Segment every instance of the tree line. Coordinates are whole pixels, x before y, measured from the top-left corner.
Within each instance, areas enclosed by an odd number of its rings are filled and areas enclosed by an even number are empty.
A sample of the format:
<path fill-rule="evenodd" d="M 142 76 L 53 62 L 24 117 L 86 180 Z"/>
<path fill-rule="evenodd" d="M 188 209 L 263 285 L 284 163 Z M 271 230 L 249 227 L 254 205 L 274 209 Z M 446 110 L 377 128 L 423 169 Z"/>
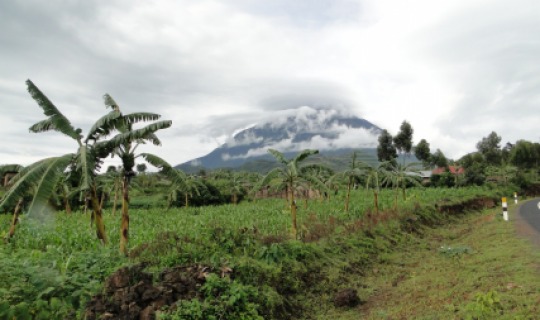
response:
<path fill-rule="evenodd" d="M 9 181 L 9 187 L 0 201 L 0 212 L 13 212 L 13 217 L 6 241 L 13 237 L 20 213 L 39 214 L 53 201 L 60 203 L 66 214 L 70 214 L 73 206 L 82 205 L 91 211 L 90 220 L 96 231 L 97 238 L 105 245 L 108 241 L 103 220 L 103 209 L 113 194 L 112 215 L 116 212 L 118 200 L 121 204 L 120 252 L 128 253 L 130 192 L 132 187 L 158 192 L 167 197 L 167 206 L 217 205 L 227 203 L 235 204 L 246 198 L 254 199 L 264 189 L 268 195 L 283 194 L 291 214 L 291 232 L 297 237 L 296 212 L 301 200 L 306 203 L 311 198 L 327 199 L 345 189 L 344 212 L 348 212 L 351 190 L 361 187 L 371 190 L 375 212 L 379 210 L 379 195 L 381 188 L 389 188 L 395 191 L 394 205 L 397 210 L 399 194 L 406 201 L 406 188 L 422 185 L 420 170 L 438 167 L 446 168 L 444 173 L 431 176 L 431 185 L 435 187 L 453 187 L 491 183 L 511 183 L 524 187 L 538 179 L 540 144 L 522 140 L 501 147 L 501 137 L 494 132 L 477 142 L 477 150 L 455 161 L 447 158 L 439 148 L 431 154 L 430 144 L 424 139 L 413 145 L 413 128 L 409 122 L 403 121 L 397 134 L 393 136 L 385 129 L 378 137 L 377 155 L 379 163 L 371 164 L 358 160 L 358 154 L 353 152 L 347 169 L 336 172 L 322 165 L 304 163 L 307 158 L 318 153 L 318 150 L 304 150 L 289 160 L 278 150 L 268 150 L 280 165 L 263 176 L 255 173 L 220 170 L 209 173 L 202 171 L 197 175 L 190 175 L 176 169 L 164 159 L 152 154 L 136 152 L 140 144 L 150 143 L 158 147 L 161 143 L 155 132 L 171 127 L 172 121 L 160 120 L 160 115 L 146 112 L 124 113 L 109 93 L 102 96 L 107 112 L 95 122 L 85 136 L 81 128 L 75 128 L 69 120 L 31 81 L 26 81 L 28 92 L 42 110 L 46 118 L 30 127 L 30 131 L 36 133 L 55 131 L 74 140 L 74 153 L 43 159 L 27 166 L 11 165 L 0 166 L 0 173 L 17 172 Z M 107 168 L 106 173 L 100 173 L 105 157 L 119 157 L 122 166 Z M 145 163 L 136 163 L 137 158 L 159 169 L 159 173 L 145 174 L 147 167 Z M 464 168 L 464 175 L 451 173 L 449 166 Z M 412 161 L 412 154 L 422 163 Z M 398 164 L 398 155 L 404 160 Z M 137 171 L 141 174 L 135 179 Z"/>
<path fill-rule="evenodd" d="M 395 163 L 399 155 L 403 155 L 405 159 L 413 154 L 422 164 L 422 169 L 442 168 L 446 171 L 438 175 L 432 176 L 431 183 L 436 186 L 448 186 L 482 185 L 486 183 L 512 183 L 521 188 L 525 188 L 538 180 L 538 172 L 540 168 L 540 143 L 521 139 L 513 143 L 507 142 L 503 148 L 501 144 L 502 138 L 494 131 L 476 143 L 476 151 L 471 152 L 456 160 L 448 159 L 439 148 L 431 154 L 430 143 L 425 139 L 421 139 L 415 146 L 412 141 L 414 131 L 409 122 L 403 121 L 396 136 L 392 136 L 387 130 L 383 130 L 379 136 L 377 150 L 378 160 Z M 457 171 L 463 170 L 463 175 L 450 172 L 450 165 Z"/>

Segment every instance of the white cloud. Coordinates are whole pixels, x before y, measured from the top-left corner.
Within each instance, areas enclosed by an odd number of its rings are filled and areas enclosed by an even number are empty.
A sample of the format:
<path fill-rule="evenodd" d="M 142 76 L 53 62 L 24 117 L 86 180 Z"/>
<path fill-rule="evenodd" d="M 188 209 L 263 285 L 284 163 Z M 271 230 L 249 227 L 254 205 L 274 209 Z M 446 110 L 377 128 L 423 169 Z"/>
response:
<path fill-rule="evenodd" d="M 126 0 L 75 2 L 53 0 L 46 3 L 31 0 L 23 2 L 5 1 L 0 4 L 0 40 L 4 46 L 0 53 L 0 106 L 3 116 L 0 122 L 0 135 L 8 137 L 3 146 L 2 162 L 28 163 L 49 155 L 58 155 L 73 150 L 68 138 L 28 134 L 27 127 L 43 118 L 38 108 L 25 91 L 24 80 L 30 77 L 77 126 L 86 130 L 105 111 L 100 96 L 108 91 L 126 112 L 153 111 L 173 121 L 173 128 L 158 133 L 164 147 L 148 149 L 175 164 L 204 155 L 228 139 L 236 130 L 272 117 L 276 111 L 304 106 L 337 108 L 365 118 L 395 134 L 403 120 L 408 120 L 415 130 L 415 141 L 426 138 L 434 148 L 440 148 L 452 158 L 473 150 L 476 142 L 495 129 L 506 142 L 522 138 L 538 141 L 537 126 L 540 116 L 536 111 L 540 96 L 540 44 L 535 40 L 540 29 L 540 3 L 533 0 L 464 0 L 444 2 L 421 0 L 403 2 L 391 0 L 284 1 L 251 1 L 247 0 L 211 1 L 164 0 L 155 2 Z"/>
<path fill-rule="evenodd" d="M 297 109 L 285 110 L 275 112 L 273 117 L 267 118 L 265 122 L 256 125 L 251 128 L 256 129 L 261 129 L 270 124 L 273 130 L 287 130 L 288 134 L 288 138 L 275 141 L 266 140 L 264 144 L 259 147 L 249 149 L 245 154 L 233 155 L 226 153 L 222 155 L 222 160 L 240 159 L 267 154 L 267 150 L 270 148 L 278 150 L 282 152 L 289 152 L 300 151 L 305 149 L 330 150 L 341 148 L 374 148 L 377 144 L 378 131 L 376 129 L 356 128 L 352 128 L 332 120 L 339 116 L 344 116 L 335 110 L 315 109 L 308 106 L 304 106 Z M 241 136 L 243 137 L 239 142 L 232 139 L 228 146 L 246 145 L 245 141 L 260 143 L 264 141 L 262 136 L 257 136 L 255 131 L 249 130 Z M 314 135 L 309 138 L 304 137 L 296 140 L 298 131 L 303 134 L 309 133 Z"/>

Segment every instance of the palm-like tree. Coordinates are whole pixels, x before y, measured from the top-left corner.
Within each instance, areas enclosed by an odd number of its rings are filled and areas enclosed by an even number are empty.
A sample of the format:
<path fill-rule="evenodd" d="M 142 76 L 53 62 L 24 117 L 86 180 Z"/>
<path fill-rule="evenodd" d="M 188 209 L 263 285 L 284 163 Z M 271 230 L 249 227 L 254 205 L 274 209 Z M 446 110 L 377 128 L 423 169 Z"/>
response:
<path fill-rule="evenodd" d="M 171 187 L 169 199 L 169 207 L 171 203 L 176 201 L 178 193 L 183 193 L 184 197 L 184 206 L 187 208 L 190 204 L 190 199 L 192 199 L 194 194 L 201 196 L 201 189 L 206 189 L 206 185 L 199 180 L 196 176 L 192 175 L 186 175 L 184 174 L 184 178 L 183 182 L 179 183 L 178 179 L 175 179 L 176 183 L 171 184 Z M 178 172 L 181 176 L 184 173 L 180 171 Z"/>
<path fill-rule="evenodd" d="M 406 189 L 408 184 L 412 184 L 416 186 L 420 186 L 422 185 L 419 180 L 420 174 L 420 169 L 422 164 L 417 162 L 412 162 L 405 165 L 400 165 L 390 166 L 388 171 L 396 177 L 397 183 L 397 187 L 401 189 L 401 193 L 403 197 L 403 200 L 407 200 L 407 193 Z"/>
<path fill-rule="evenodd" d="M 65 211 L 68 215 L 72 213 L 71 201 L 74 195 L 78 194 L 78 190 L 73 188 L 69 179 L 69 174 L 64 174 L 60 179 L 56 187 L 56 193 L 60 201 L 63 206 Z"/>
<path fill-rule="evenodd" d="M 340 172 L 333 176 L 333 179 L 345 179 L 347 183 L 347 190 L 345 202 L 345 211 L 347 214 L 349 210 L 350 196 L 351 190 L 353 185 L 357 180 L 366 175 L 366 164 L 357 160 L 357 155 L 355 151 L 352 156 L 349 168 L 342 172 Z"/>
<path fill-rule="evenodd" d="M 420 170 L 421 163 L 410 163 L 406 165 L 388 163 L 386 170 L 385 182 L 392 184 L 396 190 L 396 194 L 395 205 L 397 209 L 397 191 L 401 188 L 403 200 L 407 200 L 406 193 L 406 188 L 408 184 L 412 184 L 416 186 L 422 186 L 418 179 Z"/>
<path fill-rule="evenodd" d="M 100 182 L 102 185 L 102 190 L 108 195 L 114 194 L 113 196 L 112 215 L 116 214 L 117 205 L 118 201 L 118 196 L 120 192 L 120 189 L 122 181 L 122 176 L 120 172 L 111 170 L 100 176 Z"/>
<path fill-rule="evenodd" d="M 333 175 L 333 171 L 329 168 L 322 165 L 314 164 L 310 164 L 300 168 L 302 177 L 304 177 L 302 185 L 305 189 L 305 193 L 306 193 L 304 198 L 305 202 L 305 208 L 307 208 L 309 198 L 311 193 L 315 190 L 321 195 L 330 192 L 330 190 L 327 185 L 327 180 Z"/>
<path fill-rule="evenodd" d="M 102 161 L 109 153 L 102 142 L 98 142 L 94 137 L 99 133 L 107 130 L 108 124 L 116 118 L 119 114 L 110 113 L 99 119 L 90 130 L 86 139 L 83 141 L 82 130 L 74 127 L 71 123 L 58 109 L 31 81 L 27 79 L 26 83 L 29 93 L 43 111 L 47 118 L 31 126 L 29 131 L 36 132 L 57 131 L 71 138 L 76 142 L 78 147 L 76 153 L 41 160 L 27 167 L 18 174 L 13 186 L 3 199 L 0 207 L 14 203 L 30 188 L 34 189 L 33 199 L 28 208 L 28 213 L 39 212 L 50 198 L 59 180 L 66 170 L 73 164 L 81 174 L 79 189 L 89 193 L 92 204 L 97 236 L 103 244 L 107 244 L 107 237 L 97 194 L 95 181 L 96 173 L 100 168 Z"/>
<path fill-rule="evenodd" d="M 242 172 L 243 187 L 246 191 L 246 195 L 252 198 L 252 200 L 255 196 L 257 192 L 256 187 L 261 178 L 261 174 L 254 172 Z"/>
<path fill-rule="evenodd" d="M 122 173 L 122 210 L 120 242 L 120 252 L 127 255 L 127 247 L 129 239 L 129 187 L 131 179 L 136 175 L 134 170 L 135 166 L 136 151 L 139 145 L 150 142 L 157 146 L 161 145 L 161 142 L 155 134 L 156 131 L 170 127 L 172 123 L 170 120 L 154 122 L 140 129 L 135 129 L 134 124 L 143 121 L 154 121 L 159 120 L 161 116 L 158 114 L 144 112 L 128 114 L 122 114 L 118 105 L 110 95 L 104 94 L 104 102 L 107 107 L 112 109 L 111 113 L 118 114 L 108 127 L 104 128 L 92 138 L 98 139 L 109 134 L 114 130 L 120 132 L 110 139 L 104 142 L 105 149 L 121 159 L 123 168 Z"/>
<path fill-rule="evenodd" d="M 244 191 L 244 180 L 241 174 L 239 173 L 233 173 L 229 179 L 228 188 L 231 194 L 231 201 L 235 206 L 238 202 L 238 198 Z"/>
<path fill-rule="evenodd" d="M 189 198 L 192 196 L 193 192 L 200 194 L 199 189 L 205 187 L 203 183 L 199 181 L 194 177 L 189 177 L 183 172 L 174 168 L 166 161 L 158 156 L 146 153 L 142 153 L 140 156 L 144 158 L 147 162 L 161 170 L 160 173 L 167 177 L 171 182 L 171 186 L 170 193 L 174 198 L 179 191 L 184 192 L 185 198 L 185 206 L 188 207 L 189 205 Z"/>
<path fill-rule="evenodd" d="M 15 233 L 15 229 L 19 219 L 19 215 L 23 202 L 22 196 L 18 201 L 14 209 L 12 221 L 9 231 L 5 238 L 5 242 L 9 242 L 12 237 L 13 237 Z M 5 179 L 1 182 L 4 183 L 9 187 L 10 183 L 14 179 L 7 179 L 9 178 L 4 176 L 9 173 L 16 173 L 20 172 L 23 168 L 22 166 L 16 164 L 12 164 L 8 165 L 0 165 L 0 177 Z"/>
<path fill-rule="evenodd" d="M 365 169 L 367 174 L 366 179 L 366 189 L 372 189 L 374 198 L 374 205 L 376 213 L 379 213 L 379 201 L 378 197 L 380 192 L 381 181 L 387 173 L 386 167 L 391 161 L 384 161 L 375 166 L 375 165 L 364 164 L 362 165 Z"/>
<path fill-rule="evenodd" d="M 273 169 L 262 179 L 259 185 L 259 188 L 265 185 L 275 177 L 278 176 L 281 181 L 287 186 L 288 199 L 291 212 L 292 226 L 292 234 L 295 239 L 297 236 L 297 208 L 295 198 L 295 191 L 301 182 L 307 179 L 312 179 L 312 181 L 317 182 L 312 178 L 304 176 L 302 173 L 300 164 L 308 157 L 319 152 L 316 150 L 310 150 L 308 149 L 301 152 L 291 159 L 286 159 L 284 155 L 278 151 L 273 149 L 269 149 L 268 152 L 272 154 L 281 165 L 281 166 Z"/>

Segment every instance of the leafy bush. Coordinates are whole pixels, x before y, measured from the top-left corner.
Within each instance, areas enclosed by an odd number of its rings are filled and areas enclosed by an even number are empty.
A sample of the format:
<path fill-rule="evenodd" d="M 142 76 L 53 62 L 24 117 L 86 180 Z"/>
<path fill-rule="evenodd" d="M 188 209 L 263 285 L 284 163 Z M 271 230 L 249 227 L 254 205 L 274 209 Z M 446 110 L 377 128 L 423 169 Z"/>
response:
<path fill-rule="evenodd" d="M 180 301 L 170 313 L 161 313 L 158 319 L 167 320 L 207 320 L 228 319 L 261 320 L 265 319 L 259 313 L 260 304 L 262 300 L 256 287 L 242 284 L 226 277 L 222 278 L 214 274 L 208 276 L 205 283 L 200 290 L 202 294 L 201 300 L 195 299 L 188 301 Z"/>
<path fill-rule="evenodd" d="M 503 307 L 500 300 L 499 295 L 494 291 L 490 291 L 486 293 L 477 293 L 475 301 L 467 304 L 466 309 L 466 314 L 465 319 L 469 320 L 473 320 L 494 319 L 499 317 L 502 313 Z"/>
<path fill-rule="evenodd" d="M 67 256 L 61 253 L 61 248 L 51 246 L 44 252 L 33 250 L 27 250 L 20 252 L 8 252 L 0 251 L 0 259 L 2 263 L 0 270 L 0 319 L 47 319 L 74 318 L 74 310 L 80 310 L 90 298 L 101 286 L 101 282 L 111 266 L 115 264 L 113 259 L 106 253 L 71 254 Z"/>

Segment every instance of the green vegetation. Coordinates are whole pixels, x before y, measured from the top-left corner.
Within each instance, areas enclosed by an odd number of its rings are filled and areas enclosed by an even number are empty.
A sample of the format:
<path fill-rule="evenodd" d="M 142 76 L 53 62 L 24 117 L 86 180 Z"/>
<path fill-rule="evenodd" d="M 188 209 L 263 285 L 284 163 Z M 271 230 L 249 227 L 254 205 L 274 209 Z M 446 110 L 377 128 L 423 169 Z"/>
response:
<path fill-rule="evenodd" d="M 77 149 L 71 154 L 43 159 L 26 167 L 14 165 L 0 166 L 2 180 L 10 184 L 1 190 L 0 212 L 14 215 L 0 215 L 0 231 L 6 245 L 0 246 L 0 319 L 99 319 L 103 316 L 124 319 L 280 319 L 433 318 L 490 319 L 495 317 L 532 318 L 538 311 L 532 294 L 538 294 L 538 281 L 533 276 L 534 268 L 523 268 L 537 263 L 536 258 L 509 251 L 525 245 L 511 235 L 512 228 L 493 214 L 465 214 L 495 207 L 501 196 L 509 196 L 520 188 L 533 193 L 538 179 L 538 144 L 522 141 L 501 149 L 499 136 L 494 132 L 479 142 L 476 151 L 455 162 L 446 158 L 439 148 L 433 155 L 424 139 L 415 151 L 424 165 L 444 167 L 428 181 L 420 181 L 419 164 L 405 162 L 413 150 L 411 125 L 404 120 L 396 137 L 383 130 L 377 150 L 381 162 L 368 161 L 366 155 L 353 153 L 347 169 L 342 172 L 316 161 L 317 150 L 303 150 L 288 160 L 282 152 L 270 149 L 278 164 L 263 177 L 257 173 L 235 172 L 224 169 L 191 175 L 175 169 L 165 160 L 148 153 L 136 154 L 139 143 L 161 144 L 155 133 L 171 126 L 171 121 L 157 121 L 161 116 L 150 113 L 122 114 L 114 99 L 105 94 L 105 105 L 113 110 L 96 121 L 85 137 L 29 79 L 27 89 L 47 118 L 29 127 L 32 132 L 57 131 L 75 140 Z M 103 160 L 110 155 L 119 156 L 123 164 L 100 173 Z M 147 173 L 146 163 L 135 163 L 139 158 L 159 169 L 159 173 Z M 122 216 L 116 217 L 118 194 L 122 193 Z M 133 125 L 149 121 L 156 121 L 138 129 Z M 402 165 L 396 162 L 398 152 L 404 157 Z M 99 241 L 92 236 L 93 224 Z"/>
<path fill-rule="evenodd" d="M 152 123 L 142 128 L 136 129 L 135 124 L 144 121 L 154 121 L 159 120 L 161 116 L 157 114 L 143 112 L 128 114 L 124 114 L 120 111 L 120 107 L 116 102 L 109 94 L 104 94 L 104 102 L 107 107 L 112 109 L 113 119 L 97 124 L 96 134 L 91 137 L 95 142 L 114 131 L 119 133 L 106 142 L 104 153 L 118 156 L 122 162 L 122 212 L 120 245 L 119 248 L 123 254 L 127 254 L 127 247 L 129 239 L 129 192 L 131 179 L 135 174 L 134 169 L 135 165 L 136 151 L 139 145 L 149 142 L 157 146 L 161 145 L 161 142 L 155 134 L 158 130 L 165 129 L 171 126 L 172 121 L 161 121 Z M 145 164 L 140 164 L 136 167 L 144 172 L 146 167 Z"/>
<path fill-rule="evenodd" d="M 429 227 L 443 224 L 454 219 L 450 209 L 454 204 L 484 197 L 500 197 L 500 191 L 483 188 L 461 189 L 409 189 L 408 201 L 402 203 L 400 213 L 393 210 L 395 191 L 383 189 L 380 194 L 380 214 L 373 214 L 373 205 L 363 200 L 370 195 L 365 189 L 352 190 L 349 214 L 342 211 L 345 193 L 324 202 L 311 202 L 307 209 L 298 209 L 298 240 L 289 239 L 291 221 L 283 202 L 278 199 L 262 199 L 252 202 L 200 208 L 194 207 L 165 210 L 160 208 L 131 210 L 132 222 L 129 259 L 124 257 L 109 245 L 104 247 L 92 239 L 88 214 L 46 211 L 41 215 L 23 216 L 19 231 L 8 245 L 0 247 L 0 254 L 5 266 L 0 272 L 2 296 L 0 307 L 2 318 L 9 314 L 18 319 L 33 318 L 83 317 L 85 307 L 93 295 L 100 291 L 107 276 L 122 266 L 145 262 L 147 272 L 154 274 L 155 280 L 164 268 L 180 265 L 200 265 L 209 267 L 208 281 L 193 298 L 180 301 L 174 308 L 168 307 L 162 313 L 164 319 L 209 319 L 210 315 L 220 315 L 225 318 L 266 319 L 301 318 L 317 316 L 323 306 L 328 313 L 335 309 L 330 296 L 344 287 L 352 286 L 371 270 L 372 264 L 385 259 L 398 248 L 419 240 L 415 234 L 427 234 Z M 119 243 L 120 237 L 118 218 L 105 209 L 104 222 L 111 227 L 107 229 L 110 244 Z M 5 231 L 9 223 L 9 216 L 0 216 L 0 228 Z M 312 301 L 319 301 L 321 306 L 314 306 Z M 199 315 L 189 318 L 186 314 Z M 370 297 L 361 294 L 362 299 Z"/>
<path fill-rule="evenodd" d="M 270 149 L 268 151 L 272 154 L 281 165 L 281 166 L 272 170 L 261 180 L 259 189 L 269 183 L 274 179 L 277 183 L 280 189 L 285 189 L 286 194 L 291 213 L 291 227 L 293 238 L 296 239 L 298 231 L 297 228 L 297 205 L 295 197 L 302 182 L 311 182 L 320 185 L 324 185 L 316 176 L 309 174 L 304 170 L 306 167 L 301 167 L 301 163 L 311 155 L 318 153 L 318 150 L 306 150 L 300 153 L 292 159 L 286 159 L 283 154 L 276 150 Z"/>
<path fill-rule="evenodd" d="M 539 303 L 540 283 L 538 272 L 540 257 L 536 248 L 532 248 L 530 243 L 517 237 L 513 225 L 503 221 L 498 208 L 484 213 L 473 214 L 449 226 L 427 230 L 422 238 L 413 238 L 400 244 L 394 251 L 383 256 L 356 285 L 360 288 L 359 295 L 368 302 L 356 309 L 321 311 L 320 319 L 358 319 L 360 314 L 362 319 L 536 319 L 540 313 Z"/>

